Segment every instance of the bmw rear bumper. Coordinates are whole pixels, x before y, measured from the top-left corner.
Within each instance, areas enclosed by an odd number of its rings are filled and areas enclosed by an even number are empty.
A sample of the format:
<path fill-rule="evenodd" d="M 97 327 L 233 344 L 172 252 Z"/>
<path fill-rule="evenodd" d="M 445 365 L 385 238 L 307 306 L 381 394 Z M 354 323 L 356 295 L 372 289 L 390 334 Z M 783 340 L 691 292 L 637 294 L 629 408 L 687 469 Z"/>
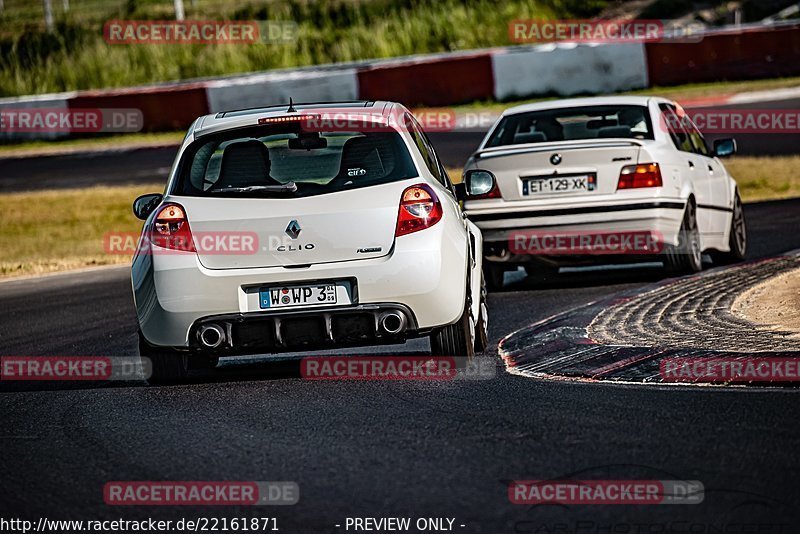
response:
<path fill-rule="evenodd" d="M 520 235 L 554 236 L 573 235 L 595 236 L 613 234 L 619 236 L 628 236 L 642 234 L 649 235 L 658 245 L 657 250 L 669 245 L 677 245 L 686 202 L 678 199 L 671 200 L 641 201 L 606 205 L 588 204 L 556 207 L 526 208 L 521 209 L 507 204 L 501 207 L 468 210 L 468 216 L 481 230 L 484 240 L 484 256 L 491 261 L 522 263 L 546 259 L 561 263 L 575 263 L 592 262 L 600 258 L 608 259 L 612 254 L 594 255 L 583 249 L 574 254 L 542 255 L 520 254 L 515 245 L 515 238 Z M 644 261 L 646 255 L 639 251 L 632 254 L 622 252 L 616 256 L 632 261 Z"/>

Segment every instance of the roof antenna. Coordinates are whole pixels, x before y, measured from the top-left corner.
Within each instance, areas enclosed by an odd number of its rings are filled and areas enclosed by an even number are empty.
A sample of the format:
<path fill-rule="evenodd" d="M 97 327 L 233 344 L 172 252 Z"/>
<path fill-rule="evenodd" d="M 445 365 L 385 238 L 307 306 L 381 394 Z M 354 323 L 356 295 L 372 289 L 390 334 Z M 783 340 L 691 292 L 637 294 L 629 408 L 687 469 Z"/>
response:
<path fill-rule="evenodd" d="M 293 106 L 293 102 L 291 97 L 290 96 L 289 108 L 287 109 L 287 113 L 296 113 L 297 111 Z"/>

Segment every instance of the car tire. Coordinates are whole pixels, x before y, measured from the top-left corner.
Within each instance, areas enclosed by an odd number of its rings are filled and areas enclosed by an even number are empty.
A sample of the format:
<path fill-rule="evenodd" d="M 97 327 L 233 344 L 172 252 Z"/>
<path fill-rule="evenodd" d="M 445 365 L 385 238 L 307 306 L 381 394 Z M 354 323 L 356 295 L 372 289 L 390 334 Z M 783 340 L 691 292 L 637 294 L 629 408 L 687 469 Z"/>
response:
<path fill-rule="evenodd" d="M 716 251 L 712 253 L 712 258 L 715 264 L 723 265 L 735 263 L 744 260 L 746 254 L 747 244 L 747 237 L 746 222 L 744 216 L 743 208 L 739 194 L 736 192 L 734 200 L 734 204 L 729 233 L 729 252 L 722 252 Z"/>
<path fill-rule="evenodd" d="M 433 355 L 442 356 L 451 356 L 465 358 L 467 363 L 474 358 L 475 352 L 475 345 L 476 341 L 475 337 L 476 328 L 471 309 L 469 294 L 468 291 L 464 309 L 460 318 L 454 324 L 448 325 L 438 330 L 430 336 L 431 349 Z"/>
<path fill-rule="evenodd" d="M 479 314 L 477 324 L 475 330 L 475 353 L 480 353 L 486 350 L 489 344 L 488 331 L 488 316 L 487 293 L 485 278 L 482 276 L 481 280 L 480 295 Z"/>
<path fill-rule="evenodd" d="M 144 338 L 141 332 L 139 332 L 139 353 L 140 357 L 145 357 L 149 359 L 151 363 L 151 374 L 147 381 L 151 384 L 163 384 L 178 383 L 184 381 L 188 374 L 188 357 L 185 353 L 173 352 L 151 346 Z"/>
<path fill-rule="evenodd" d="M 492 292 L 502 290 L 504 283 L 504 277 L 506 269 L 503 266 L 484 260 L 483 265 L 483 274 L 486 284 L 487 290 Z"/>
<path fill-rule="evenodd" d="M 678 237 L 678 246 L 667 246 L 665 264 L 669 271 L 675 274 L 689 274 L 696 273 L 702 270 L 702 252 L 700 242 L 700 235 L 697 225 L 696 206 L 691 199 L 687 204 Z"/>

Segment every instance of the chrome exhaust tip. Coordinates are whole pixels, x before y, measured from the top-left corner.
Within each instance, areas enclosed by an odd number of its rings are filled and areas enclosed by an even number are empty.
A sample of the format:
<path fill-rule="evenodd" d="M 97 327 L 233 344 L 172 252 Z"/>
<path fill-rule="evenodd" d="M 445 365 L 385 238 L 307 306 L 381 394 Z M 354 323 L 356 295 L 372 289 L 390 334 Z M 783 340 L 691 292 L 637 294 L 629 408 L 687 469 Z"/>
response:
<path fill-rule="evenodd" d="M 219 347 L 225 340 L 225 332 L 222 327 L 216 324 L 208 324 L 201 327 L 198 333 L 198 335 L 200 342 L 204 348 L 213 349 Z"/>
<path fill-rule="evenodd" d="M 390 311 L 380 315 L 379 320 L 379 324 L 381 328 L 385 333 L 393 335 L 398 334 L 405 330 L 406 326 L 406 317 L 402 312 Z"/>

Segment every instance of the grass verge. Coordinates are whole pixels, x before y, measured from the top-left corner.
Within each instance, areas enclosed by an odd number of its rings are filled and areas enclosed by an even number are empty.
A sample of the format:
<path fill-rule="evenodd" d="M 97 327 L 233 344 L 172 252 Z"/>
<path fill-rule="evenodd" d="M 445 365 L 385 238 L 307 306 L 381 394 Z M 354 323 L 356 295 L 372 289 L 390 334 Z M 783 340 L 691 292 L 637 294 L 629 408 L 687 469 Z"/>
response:
<path fill-rule="evenodd" d="M 61 271 L 84 267 L 128 263 L 130 255 L 108 254 L 104 252 L 103 237 L 106 232 L 139 232 L 142 223 L 132 215 L 131 204 L 138 195 L 154 191 L 154 186 L 98 187 L 84 189 L 0 194 L 0 277 L 5 277 Z"/>
<path fill-rule="evenodd" d="M 794 156 L 770 157 L 736 157 L 725 161 L 725 165 L 729 172 L 737 181 L 744 202 L 800 197 L 800 176 L 797 171 L 800 167 L 800 156 Z"/>
<path fill-rule="evenodd" d="M 187 19 L 278 21 L 296 22 L 295 38 L 287 42 L 246 44 L 107 44 L 103 38 L 103 23 L 110 19 L 143 20 L 168 20 L 174 17 L 172 2 L 139 0 L 128 0 L 124 2 L 97 2 L 92 12 L 80 12 L 78 6 L 61 16 L 52 33 L 26 27 L 20 11 L 9 5 L 0 14 L 0 94 L 8 96 L 108 87 L 116 87 L 290 67 L 489 47 L 509 43 L 508 23 L 516 19 L 582 18 L 596 15 L 608 4 L 608 0 L 508 0 L 498 3 L 493 0 L 439 0 L 435 2 L 414 0 L 314 0 L 202 3 L 197 8 L 187 1 Z M 42 2 L 27 2 L 34 8 Z"/>
<path fill-rule="evenodd" d="M 97 187 L 85 189 L 16 193 L 0 195 L 0 276 L 9 277 L 75 269 L 83 267 L 129 263 L 130 254 L 109 254 L 104 251 L 103 238 L 107 232 L 139 232 L 142 223 L 132 215 L 131 204 L 135 197 L 155 190 L 152 184 L 143 186 Z M 800 156 L 784 157 L 736 157 L 726 161 L 726 166 L 738 181 L 744 202 L 800 197 L 800 177 L 796 171 L 800 166 Z M 449 169 L 451 178 L 456 182 L 461 180 L 461 169 Z"/>

